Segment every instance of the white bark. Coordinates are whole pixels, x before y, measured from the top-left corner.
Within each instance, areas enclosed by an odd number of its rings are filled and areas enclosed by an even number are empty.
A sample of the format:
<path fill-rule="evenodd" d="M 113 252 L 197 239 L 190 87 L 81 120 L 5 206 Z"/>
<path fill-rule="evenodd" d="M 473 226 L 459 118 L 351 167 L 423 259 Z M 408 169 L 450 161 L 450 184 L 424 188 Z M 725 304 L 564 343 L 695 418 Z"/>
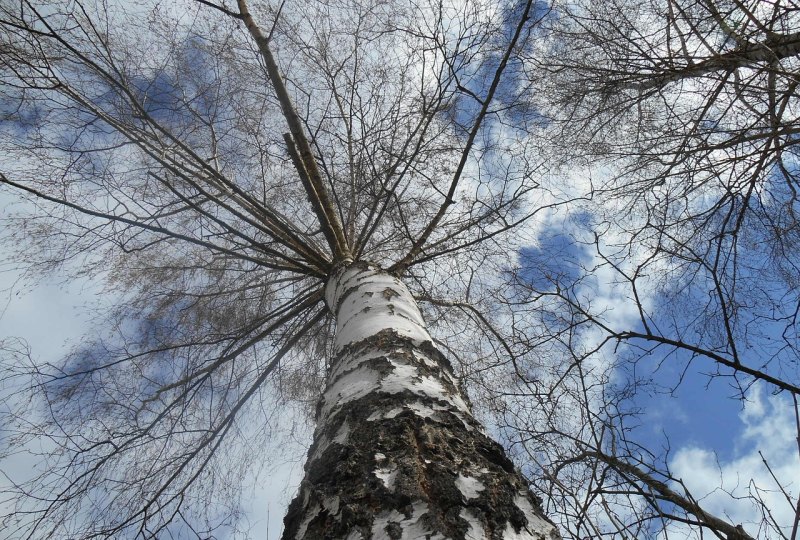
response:
<path fill-rule="evenodd" d="M 284 539 L 369 539 L 538 540 L 558 538 L 556 529 L 542 514 L 534 497 L 499 445 L 489 439 L 473 416 L 445 357 L 434 346 L 413 296 L 399 279 L 375 267 L 359 261 L 339 270 L 328 283 L 325 299 L 337 318 L 336 355 L 317 413 L 317 427 L 300 493 L 292 504 L 285 522 Z"/>

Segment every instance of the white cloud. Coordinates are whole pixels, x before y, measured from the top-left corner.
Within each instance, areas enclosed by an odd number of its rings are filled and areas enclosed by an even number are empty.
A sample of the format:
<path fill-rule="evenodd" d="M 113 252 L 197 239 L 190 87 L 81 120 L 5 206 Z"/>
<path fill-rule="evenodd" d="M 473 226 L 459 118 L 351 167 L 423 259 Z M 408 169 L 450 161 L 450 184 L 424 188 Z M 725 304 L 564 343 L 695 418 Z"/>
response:
<path fill-rule="evenodd" d="M 733 458 L 723 461 L 710 449 L 694 445 L 683 446 L 678 449 L 670 463 L 673 474 L 681 480 L 705 510 L 734 524 L 741 524 L 749 534 L 763 538 L 778 538 L 777 531 L 770 530 L 770 521 L 782 528 L 785 534 L 790 532 L 800 491 L 800 466 L 794 410 L 791 401 L 781 396 L 767 395 L 756 386 L 740 415 L 744 428 L 734 442 Z M 685 527 L 675 525 L 668 530 L 670 538 L 694 538 L 698 536 L 689 532 Z M 781 482 L 782 488 L 776 483 L 776 479 Z"/>

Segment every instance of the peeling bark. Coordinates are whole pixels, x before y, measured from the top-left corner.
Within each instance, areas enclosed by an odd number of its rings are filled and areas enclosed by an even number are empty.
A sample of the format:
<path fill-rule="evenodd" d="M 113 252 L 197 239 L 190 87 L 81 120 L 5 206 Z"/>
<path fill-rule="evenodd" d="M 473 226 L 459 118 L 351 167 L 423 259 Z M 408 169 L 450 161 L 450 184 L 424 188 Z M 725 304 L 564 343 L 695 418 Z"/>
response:
<path fill-rule="evenodd" d="M 448 361 L 432 342 L 414 299 L 399 279 L 366 263 L 356 262 L 340 270 L 330 279 L 325 298 L 337 317 L 336 353 L 325 391 L 317 410 L 317 426 L 305 469 L 305 477 L 285 519 L 284 539 L 325 539 L 366 540 L 370 539 L 537 540 L 560 538 L 556 529 L 543 514 L 538 502 L 499 444 L 489 438 L 471 413 L 467 399 L 460 392 Z"/>

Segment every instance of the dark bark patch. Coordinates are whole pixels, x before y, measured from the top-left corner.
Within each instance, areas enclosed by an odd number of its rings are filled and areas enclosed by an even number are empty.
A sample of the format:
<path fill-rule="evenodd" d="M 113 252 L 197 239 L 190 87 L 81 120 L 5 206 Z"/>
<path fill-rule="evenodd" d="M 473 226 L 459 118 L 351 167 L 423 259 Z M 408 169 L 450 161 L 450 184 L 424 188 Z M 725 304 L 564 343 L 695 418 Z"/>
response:
<path fill-rule="evenodd" d="M 383 291 L 383 297 L 388 301 L 395 297 L 399 297 L 402 295 L 397 290 L 393 289 L 390 287 L 386 287 Z"/>
<path fill-rule="evenodd" d="M 344 538 L 356 528 L 369 540 L 376 516 L 394 510 L 410 519 L 414 502 L 423 501 L 429 509 L 423 516 L 414 516 L 427 530 L 455 540 L 464 540 L 470 524 L 460 516 L 461 509 L 466 509 L 479 520 L 491 538 L 501 539 L 508 523 L 518 532 L 528 522 L 514 501 L 518 494 L 527 492 L 526 486 L 499 445 L 475 429 L 470 431 L 461 418 L 449 410 L 438 410 L 435 417 L 423 418 L 407 408 L 389 418 L 373 413 L 404 408 L 412 399 L 432 408 L 446 405 L 437 401 L 397 394 L 374 394 L 344 405 L 336 420 L 325 431 L 328 437 L 333 437 L 343 423 L 358 427 L 352 430 L 345 444 L 330 444 L 320 457 L 307 465 L 306 480 L 310 495 L 306 508 L 338 496 L 340 501 L 340 513 L 335 517 L 322 510 L 309 524 L 305 538 Z M 474 497 L 465 497 L 456 483 L 459 474 L 480 480 L 483 487 Z M 294 509 L 298 503 L 296 499 L 286 521 L 286 539 L 293 538 L 303 512 Z M 378 468 L 391 470 L 396 474 L 388 488 L 375 473 Z M 402 523 L 389 523 L 384 532 L 391 538 L 402 537 Z"/>
<path fill-rule="evenodd" d="M 402 538 L 402 534 L 403 530 L 399 523 L 390 521 L 388 525 L 385 527 L 385 531 L 391 540 L 398 540 Z"/>

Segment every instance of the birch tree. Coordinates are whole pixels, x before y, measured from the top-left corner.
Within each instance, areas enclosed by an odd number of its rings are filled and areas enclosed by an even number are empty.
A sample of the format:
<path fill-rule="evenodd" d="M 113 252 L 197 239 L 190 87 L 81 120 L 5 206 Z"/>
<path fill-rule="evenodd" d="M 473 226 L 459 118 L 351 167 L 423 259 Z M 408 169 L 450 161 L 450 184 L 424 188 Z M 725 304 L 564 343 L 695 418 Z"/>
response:
<path fill-rule="evenodd" d="M 255 450 L 270 442 L 270 417 L 299 403 L 315 409 L 316 427 L 300 491 L 286 515 L 284 538 L 558 538 L 525 479 L 475 418 L 452 349 L 439 347 L 414 298 L 441 304 L 459 294 L 474 298 L 482 293 L 480 267 L 503 266 L 525 226 L 540 211 L 559 201 L 536 184 L 524 140 L 513 131 L 497 138 L 517 104 L 504 78 L 544 13 L 532 3 L 339 1 L 303 3 L 193 2 L 7 2 L 0 13 L 4 158 L 0 178 L 5 193 L 26 202 L 19 212 L 4 218 L 15 259 L 33 276 L 62 271 L 104 282 L 116 302 L 103 316 L 106 333 L 73 349 L 58 365 L 41 365 L 23 353 L 4 364 L 8 433 L 4 456 L 26 451 L 44 460 L 41 470 L 28 478 L 5 478 L 3 529 L 11 538 L 206 538 L 236 533 L 238 483 L 264 456 Z"/>

